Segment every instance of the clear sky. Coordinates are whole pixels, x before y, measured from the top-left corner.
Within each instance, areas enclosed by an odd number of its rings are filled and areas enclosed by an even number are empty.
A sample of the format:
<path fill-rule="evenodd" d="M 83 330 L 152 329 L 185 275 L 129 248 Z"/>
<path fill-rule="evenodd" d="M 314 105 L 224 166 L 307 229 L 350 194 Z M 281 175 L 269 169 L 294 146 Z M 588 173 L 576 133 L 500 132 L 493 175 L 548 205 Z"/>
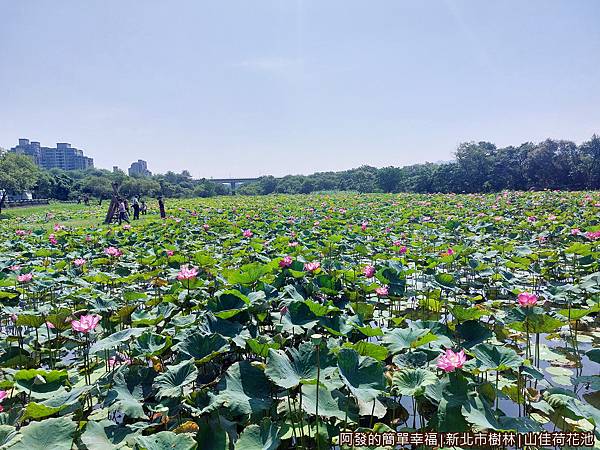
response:
<path fill-rule="evenodd" d="M 552 137 L 583 141 L 600 131 L 600 0 L 502 0 L 361 0 L 188 0 L 0 0 L 0 146 L 10 148 L 23 136 L 48 145 L 66 141 L 92 155 L 98 168 L 127 167 L 133 160 L 146 159 L 154 172 L 188 169 L 196 177 L 279 175 L 346 169 L 366 164 L 380 167 L 451 159 L 456 146 L 462 141 L 489 140 L 501 146 Z"/>

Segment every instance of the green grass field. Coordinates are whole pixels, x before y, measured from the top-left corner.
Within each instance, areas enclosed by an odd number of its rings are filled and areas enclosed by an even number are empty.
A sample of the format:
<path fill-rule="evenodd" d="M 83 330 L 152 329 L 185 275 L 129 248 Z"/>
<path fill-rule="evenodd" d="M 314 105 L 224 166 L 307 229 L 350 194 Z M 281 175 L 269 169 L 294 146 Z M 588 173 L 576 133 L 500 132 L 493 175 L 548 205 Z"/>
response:
<path fill-rule="evenodd" d="M 82 204 L 72 203 L 51 202 L 49 205 L 41 205 L 3 209 L 0 219 L 14 219 L 21 220 L 19 224 L 21 228 L 29 230 L 34 229 L 50 229 L 57 223 L 71 227 L 89 227 L 102 225 L 110 202 L 106 201 L 101 206 L 97 206 L 97 202 L 93 202 L 88 206 Z M 149 209 L 147 216 L 140 216 L 140 223 L 157 217 L 157 210 Z"/>

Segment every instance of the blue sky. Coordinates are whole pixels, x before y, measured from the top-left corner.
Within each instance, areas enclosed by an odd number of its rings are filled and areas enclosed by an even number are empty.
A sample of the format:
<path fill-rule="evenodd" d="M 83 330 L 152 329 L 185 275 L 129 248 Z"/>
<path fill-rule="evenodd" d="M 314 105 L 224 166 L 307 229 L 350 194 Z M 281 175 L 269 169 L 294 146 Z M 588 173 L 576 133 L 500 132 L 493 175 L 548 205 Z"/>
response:
<path fill-rule="evenodd" d="M 600 1 L 371 0 L 185 1 L 143 0 L 0 0 L 0 147 L 12 147 L 20 136 L 38 140 L 44 145 L 65 141 L 85 150 L 99 167 L 128 167 L 133 160 L 146 159 L 154 172 L 190 170 L 195 177 L 279 175 L 346 169 L 366 164 L 380 167 L 451 159 L 456 146 L 463 141 L 488 140 L 502 146 L 552 137 L 582 141 L 600 131 Z"/>

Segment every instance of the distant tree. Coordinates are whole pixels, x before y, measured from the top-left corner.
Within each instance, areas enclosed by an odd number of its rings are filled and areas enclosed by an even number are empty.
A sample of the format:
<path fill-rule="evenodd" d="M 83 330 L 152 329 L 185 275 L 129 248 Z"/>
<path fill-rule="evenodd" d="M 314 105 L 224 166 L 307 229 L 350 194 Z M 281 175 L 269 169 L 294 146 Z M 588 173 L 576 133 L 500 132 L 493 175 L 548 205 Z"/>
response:
<path fill-rule="evenodd" d="M 314 185 L 316 191 L 323 191 L 340 190 L 339 173 L 333 172 L 320 172 L 310 176 L 313 180 Z"/>
<path fill-rule="evenodd" d="M 490 190 L 491 186 L 484 187 L 485 182 L 491 180 L 494 166 L 494 160 L 497 150 L 494 144 L 487 142 L 481 142 L 477 143 L 471 142 L 460 144 L 455 153 L 456 159 L 459 166 L 462 171 L 461 177 L 463 182 L 464 190 L 468 192 L 476 192 L 486 190 Z"/>
<path fill-rule="evenodd" d="M 127 197 L 131 197 L 135 196 L 142 197 L 155 197 L 161 194 L 161 186 L 159 182 L 153 179 L 146 177 L 135 178 L 133 177 L 128 177 L 121 185 L 120 192 Z"/>
<path fill-rule="evenodd" d="M 347 171 L 342 172 L 340 175 L 340 187 L 344 190 L 352 190 L 360 192 L 376 192 L 380 191 L 377 178 L 377 169 L 370 166 L 361 166 L 361 167 Z"/>
<path fill-rule="evenodd" d="M 562 140 L 557 142 L 556 153 L 554 157 L 554 166 L 556 170 L 556 174 L 554 187 L 565 189 L 585 189 L 586 185 L 585 181 L 586 173 L 582 160 L 582 153 L 575 143 L 571 141 Z"/>
<path fill-rule="evenodd" d="M 274 193 L 277 187 L 277 181 L 274 176 L 268 175 L 270 176 L 264 176 L 260 178 L 259 178 L 258 182 L 260 186 L 261 192 L 263 194 L 269 194 Z"/>
<path fill-rule="evenodd" d="M 539 189 L 544 189 L 551 188 L 556 186 L 556 180 L 558 172 L 555 163 L 555 157 L 557 152 L 558 142 L 549 139 L 538 144 L 532 149 L 528 153 L 524 168 L 528 179 L 530 188 Z"/>
<path fill-rule="evenodd" d="M 528 180 L 524 168 L 529 152 L 536 146 L 531 143 L 525 143 L 517 147 L 510 146 L 498 150 L 495 160 L 494 167 L 492 174 L 493 185 L 496 190 L 508 189 L 515 190 L 525 190 L 528 186 Z"/>
<path fill-rule="evenodd" d="M 394 167 L 386 167 L 379 170 L 377 174 L 378 181 L 378 185 L 383 192 L 397 192 L 402 176 L 401 169 Z"/>
<path fill-rule="evenodd" d="M 600 189 L 600 137 L 594 134 L 590 140 L 583 143 L 579 146 L 581 157 L 582 171 L 586 188 L 591 189 Z"/>
<path fill-rule="evenodd" d="M 24 192 L 33 190 L 39 176 L 39 171 L 31 159 L 26 156 L 7 152 L 3 150 L 0 153 L 0 213 L 3 204 L 6 199 L 7 195 L 11 195 L 20 194 Z"/>
<path fill-rule="evenodd" d="M 303 179 L 305 177 L 293 175 L 289 175 L 280 179 L 277 185 L 276 191 L 279 193 L 286 193 L 291 194 L 296 193 L 300 193 L 302 187 Z"/>
<path fill-rule="evenodd" d="M 252 182 L 250 183 L 246 183 L 242 184 L 238 189 L 237 187 L 236 193 L 242 195 L 250 195 L 252 196 L 259 195 L 263 194 L 262 189 L 260 182 Z"/>
<path fill-rule="evenodd" d="M 455 162 L 436 165 L 431 164 L 431 171 L 428 173 L 423 173 L 419 180 L 420 185 L 428 188 L 430 192 L 437 192 L 446 193 L 459 191 L 461 187 L 461 176 L 462 174 L 460 166 Z M 426 181 L 429 177 L 431 181 Z"/>
<path fill-rule="evenodd" d="M 85 178 L 81 184 L 81 190 L 85 193 L 95 197 L 99 199 L 100 201 L 111 198 L 113 190 L 111 184 L 111 179 L 105 176 L 92 175 Z"/>
<path fill-rule="evenodd" d="M 209 197 L 215 195 L 215 185 L 207 180 L 201 180 L 194 188 L 193 192 L 195 196 L 204 198 Z"/>
<path fill-rule="evenodd" d="M 312 192 L 315 190 L 315 186 L 313 181 L 308 177 L 306 177 L 302 182 L 301 186 L 300 187 L 300 193 L 307 194 Z"/>

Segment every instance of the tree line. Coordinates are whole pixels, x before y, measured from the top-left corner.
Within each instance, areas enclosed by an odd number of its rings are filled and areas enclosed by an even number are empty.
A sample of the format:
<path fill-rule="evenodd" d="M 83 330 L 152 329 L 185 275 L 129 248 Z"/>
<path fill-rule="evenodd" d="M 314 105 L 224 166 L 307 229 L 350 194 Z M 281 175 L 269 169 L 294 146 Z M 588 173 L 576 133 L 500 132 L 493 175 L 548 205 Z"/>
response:
<path fill-rule="evenodd" d="M 537 144 L 528 143 L 500 148 L 490 142 L 469 142 L 460 144 L 455 153 L 455 160 L 450 162 L 417 164 L 409 166 L 377 168 L 366 166 L 339 172 L 323 172 L 305 176 L 287 176 L 277 179 L 270 176 L 262 177 L 258 182 L 242 186 L 238 192 L 246 194 L 291 193 L 308 193 L 316 191 L 349 190 L 364 192 L 383 192 L 454 193 L 495 192 L 503 190 L 532 190 L 555 189 L 571 190 L 600 189 L 600 137 L 595 136 L 578 146 L 572 141 L 548 139 Z"/>
<path fill-rule="evenodd" d="M 290 175 L 280 178 L 265 176 L 252 183 L 245 184 L 238 188 L 237 193 L 249 195 L 264 195 L 274 193 L 296 194 L 326 191 L 449 193 L 447 192 L 494 192 L 502 190 L 532 190 L 555 189 L 571 190 L 600 189 L 600 137 L 594 135 L 591 139 L 578 145 L 571 141 L 549 139 L 536 144 L 528 142 L 520 145 L 500 148 L 490 142 L 469 142 L 460 144 L 455 153 L 455 161 L 440 163 L 425 163 L 408 166 L 378 168 L 366 166 L 340 172 L 321 172 L 308 175 Z M 195 180 L 187 170 L 180 173 L 169 172 L 148 177 L 127 176 L 123 171 L 113 172 L 101 169 L 90 169 L 83 171 L 41 170 L 28 157 L 0 150 L 0 191 L 13 195 L 28 191 L 35 197 L 62 200 L 75 200 L 87 196 L 101 200 L 111 198 L 113 181 L 119 183 L 122 195 L 129 196 L 156 197 L 160 195 L 173 198 L 204 197 L 231 194 L 228 186 L 205 179 Z"/>
<path fill-rule="evenodd" d="M 52 199 L 65 201 L 81 199 L 85 197 L 95 198 L 101 201 L 112 198 L 112 183 L 116 182 L 120 187 L 120 193 L 127 197 L 154 197 L 163 196 L 172 198 L 205 197 L 230 194 L 229 188 L 221 184 L 213 183 L 208 180 L 194 180 L 187 170 L 180 173 L 169 172 L 148 177 L 138 176 L 128 176 L 122 171 L 113 172 L 102 169 L 72 170 L 66 171 L 59 169 L 44 170 L 37 167 L 29 157 L 0 150 L 0 189 L 6 192 L 10 196 L 18 195 L 24 192 L 31 192 L 34 198 Z"/>

